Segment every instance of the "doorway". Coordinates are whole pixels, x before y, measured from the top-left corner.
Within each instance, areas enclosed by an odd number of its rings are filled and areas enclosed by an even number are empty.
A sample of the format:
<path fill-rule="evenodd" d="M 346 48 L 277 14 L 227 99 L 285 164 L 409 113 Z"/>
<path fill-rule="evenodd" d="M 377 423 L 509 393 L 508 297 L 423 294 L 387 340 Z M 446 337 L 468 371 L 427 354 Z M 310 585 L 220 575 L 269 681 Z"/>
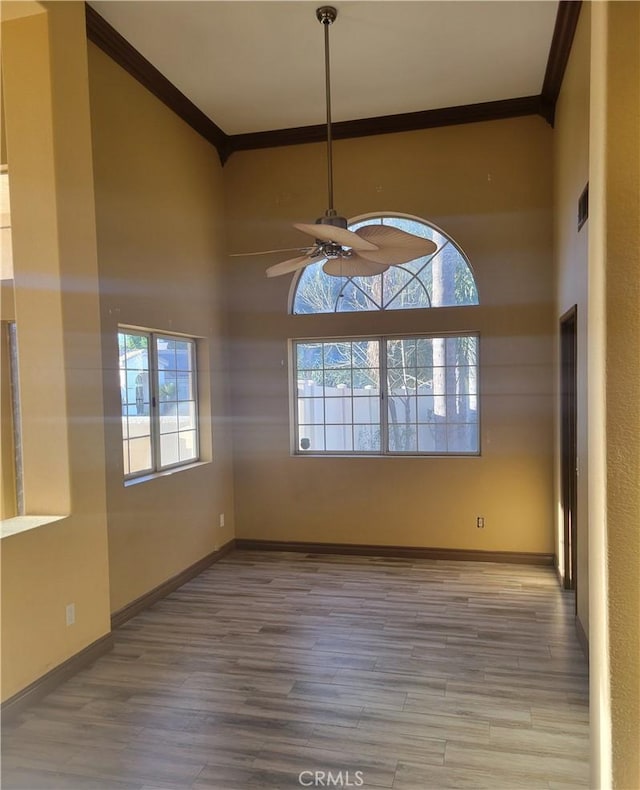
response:
<path fill-rule="evenodd" d="M 561 464 L 561 502 L 563 514 L 564 553 L 564 588 L 576 591 L 577 587 L 577 306 L 574 306 L 560 318 L 560 374 Z"/>

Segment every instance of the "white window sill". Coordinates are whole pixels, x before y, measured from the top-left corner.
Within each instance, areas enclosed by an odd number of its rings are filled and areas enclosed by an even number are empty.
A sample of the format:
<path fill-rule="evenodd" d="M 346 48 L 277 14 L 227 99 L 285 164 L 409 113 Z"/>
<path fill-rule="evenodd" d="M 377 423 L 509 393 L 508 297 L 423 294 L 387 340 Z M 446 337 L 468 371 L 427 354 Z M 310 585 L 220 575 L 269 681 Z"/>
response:
<path fill-rule="evenodd" d="M 15 535 L 59 521 L 68 517 L 67 516 L 55 515 L 39 515 L 37 516 L 17 516 L 12 518 L 0 520 L 0 539 L 4 539 Z"/>
<path fill-rule="evenodd" d="M 155 472 L 124 480 L 124 486 L 128 487 L 153 480 L 189 470 L 210 464 L 212 461 L 198 461 L 193 463 L 170 468 L 159 472 Z"/>

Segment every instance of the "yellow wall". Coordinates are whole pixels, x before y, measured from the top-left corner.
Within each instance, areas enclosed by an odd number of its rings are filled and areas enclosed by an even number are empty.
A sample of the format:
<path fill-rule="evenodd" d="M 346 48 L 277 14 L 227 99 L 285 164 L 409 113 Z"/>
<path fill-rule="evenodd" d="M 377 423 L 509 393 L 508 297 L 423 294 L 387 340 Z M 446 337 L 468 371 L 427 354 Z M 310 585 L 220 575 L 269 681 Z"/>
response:
<path fill-rule="evenodd" d="M 84 12 L 81 4 L 55 3 L 35 15 L 2 23 L 2 51 L 8 158 L 11 174 L 12 219 L 14 234 L 15 311 L 20 339 L 19 371 L 22 403 L 25 500 L 28 514 L 68 515 L 63 520 L 2 539 L 2 696 L 4 700 L 109 631 L 109 604 L 100 329 Z M 66 626 L 65 606 L 75 602 L 76 623 Z"/>
<path fill-rule="evenodd" d="M 556 109 L 554 133 L 554 245 L 557 283 L 556 322 L 572 307 L 577 305 L 577 348 L 578 352 L 577 421 L 578 482 L 577 499 L 577 614 L 584 629 L 588 635 L 589 592 L 588 577 L 588 438 L 587 421 L 588 309 L 588 292 L 587 288 L 589 221 L 579 231 L 577 225 L 577 209 L 578 199 L 589 179 L 589 85 L 590 63 L 590 5 L 585 3 L 582 8 L 576 33 Z M 563 524 L 560 506 L 560 467 L 558 462 L 556 478 L 556 500 L 558 504 L 556 526 L 556 555 L 559 561 L 559 570 L 563 574 Z M 559 427 L 559 410 L 557 416 L 557 456 L 560 460 Z"/>
<path fill-rule="evenodd" d="M 546 552 L 553 552 L 553 382 L 552 367 L 554 323 L 551 221 L 551 129 L 539 118 L 525 118 L 337 142 L 335 149 L 337 207 L 347 216 L 380 209 L 422 216 L 446 230 L 469 255 L 477 281 L 482 306 L 397 312 L 302 316 L 287 315 L 290 276 L 266 280 L 264 269 L 283 255 L 230 259 L 236 513 L 237 536 L 249 538 Z M 315 458 L 290 456 L 287 340 L 298 337 L 434 332 L 477 329 L 481 336 L 481 458 Z M 306 241 L 289 223 L 314 220 L 325 208 L 325 146 L 318 144 L 233 154 L 224 170 L 230 252 L 291 247 Z M 476 515 L 485 516 L 485 530 L 476 529 Z"/>
<path fill-rule="evenodd" d="M 605 152 L 606 228 L 605 254 L 606 270 L 606 403 L 608 617 L 609 630 L 613 785 L 617 788 L 640 788 L 640 427 L 638 361 L 640 354 L 640 150 L 640 3 L 615 2 L 608 4 L 607 111 L 607 136 Z"/>
<path fill-rule="evenodd" d="M 89 67 L 103 340 L 105 418 L 111 607 L 114 612 L 227 542 L 234 536 L 230 430 L 225 420 L 228 376 L 223 348 L 224 306 L 221 278 L 224 245 L 223 226 L 222 173 L 216 150 L 95 46 L 89 43 Z M 119 323 L 200 337 L 199 376 L 201 403 L 201 444 L 206 464 L 125 487 L 123 481 L 120 391 L 116 334 Z M 218 527 L 220 513 L 225 513 L 225 528 Z"/>
<path fill-rule="evenodd" d="M 1 441 L 0 464 L 0 483 L 1 489 L 0 508 L 0 518 L 5 519 L 17 515 L 17 507 L 15 469 L 14 425 L 12 409 L 10 365 L 10 351 L 9 328 L 8 322 L 2 321 L 0 325 L 0 437 Z"/>
<path fill-rule="evenodd" d="M 589 520 L 591 769 L 593 787 L 628 789 L 640 787 L 640 555 L 640 415 L 636 406 L 640 398 L 637 364 L 640 347 L 640 320 L 637 307 L 640 296 L 640 98 L 640 3 L 613 2 L 592 4 L 590 142 L 589 340 Z"/>

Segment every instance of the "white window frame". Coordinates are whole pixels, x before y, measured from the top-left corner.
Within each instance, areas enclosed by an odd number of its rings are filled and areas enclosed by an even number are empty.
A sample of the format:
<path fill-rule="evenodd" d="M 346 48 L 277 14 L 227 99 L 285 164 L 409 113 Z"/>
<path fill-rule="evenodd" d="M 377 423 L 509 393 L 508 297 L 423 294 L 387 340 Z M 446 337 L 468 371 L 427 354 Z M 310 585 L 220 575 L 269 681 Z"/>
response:
<path fill-rule="evenodd" d="M 182 467 L 186 467 L 200 462 L 200 432 L 197 357 L 197 338 L 185 335 L 159 331 L 151 331 L 135 327 L 122 325 L 118 327 L 116 338 L 121 334 L 146 337 L 148 342 L 147 348 L 149 369 L 149 402 L 151 466 L 143 470 L 123 474 L 125 481 L 135 480 Z M 160 370 L 157 339 L 174 340 L 189 343 L 191 350 L 191 370 L 193 391 L 194 413 L 195 457 L 171 464 L 161 464 L 161 440 L 160 419 L 159 374 Z M 121 401 L 121 430 L 122 432 L 122 409 L 128 405 Z M 129 436 L 125 437 L 123 431 L 122 444 L 131 440 Z M 118 363 L 119 377 L 123 370 Z"/>
<path fill-rule="evenodd" d="M 292 339 L 290 343 L 291 397 L 292 455 L 304 457 L 342 456 L 347 457 L 477 457 L 481 455 L 480 333 L 476 331 L 447 332 L 375 335 L 338 337 L 316 337 Z M 477 450 L 468 452 L 456 451 L 424 451 L 414 450 L 406 451 L 390 450 L 389 419 L 388 415 L 387 340 L 442 339 L 461 337 L 476 337 L 476 349 L 477 355 L 475 363 L 476 379 L 476 402 Z M 356 341 L 376 341 L 379 345 L 379 361 L 378 365 L 380 413 L 378 425 L 380 429 L 380 449 L 371 451 L 357 450 L 303 450 L 300 446 L 300 434 L 298 400 L 298 387 L 297 346 L 306 344 L 323 343 L 358 342 Z M 323 393 L 323 409 L 326 397 Z M 323 421 L 322 425 L 326 428 L 327 423 Z"/>

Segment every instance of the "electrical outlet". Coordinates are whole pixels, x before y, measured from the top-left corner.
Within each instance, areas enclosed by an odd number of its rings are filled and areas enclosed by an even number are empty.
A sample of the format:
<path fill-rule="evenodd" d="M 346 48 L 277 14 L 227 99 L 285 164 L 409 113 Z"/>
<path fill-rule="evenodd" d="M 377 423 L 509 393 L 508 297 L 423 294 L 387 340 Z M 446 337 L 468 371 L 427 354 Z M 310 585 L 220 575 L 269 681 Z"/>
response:
<path fill-rule="evenodd" d="M 225 517 L 224 513 L 221 513 L 219 516 L 219 525 L 221 528 L 225 526 Z"/>
<path fill-rule="evenodd" d="M 484 517 L 478 516 L 477 519 L 477 528 L 479 529 L 483 529 L 485 525 L 484 520 L 485 522 Z"/>
<path fill-rule="evenodd" d="M 75 603 L 71 603 L 67 605 L 65 610 L 66 614 L 66 625 L 69 626 L 73 625 L 75 622 Z"/>

